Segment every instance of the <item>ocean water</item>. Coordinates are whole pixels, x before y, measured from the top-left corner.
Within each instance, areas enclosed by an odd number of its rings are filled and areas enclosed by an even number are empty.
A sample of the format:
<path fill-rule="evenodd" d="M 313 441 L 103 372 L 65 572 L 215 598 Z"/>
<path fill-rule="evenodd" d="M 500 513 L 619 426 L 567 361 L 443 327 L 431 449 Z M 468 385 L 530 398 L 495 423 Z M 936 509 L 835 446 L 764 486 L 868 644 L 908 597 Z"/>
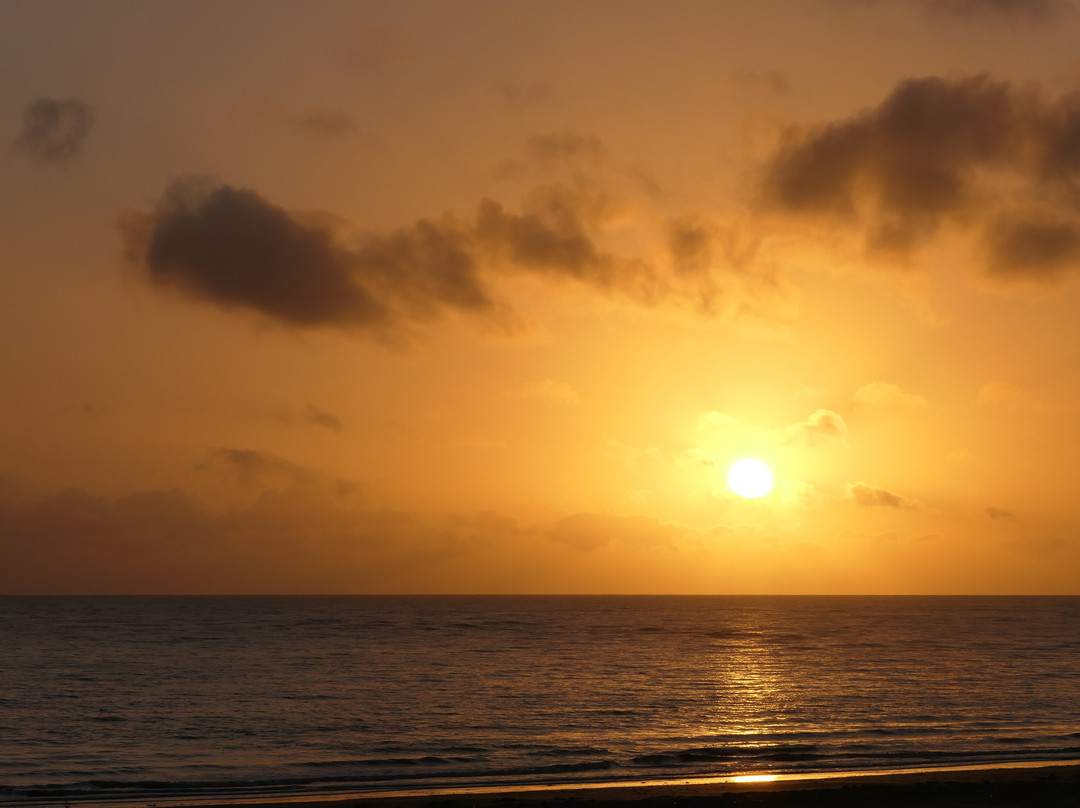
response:
<path fill-rule="evenodd" d="M 1080 759 L 1080 597 L 426 597 L 42 598 L 0 597 L 0 803 L 44 803 L 376 792 L 461 786 L 630 780 Z"/>

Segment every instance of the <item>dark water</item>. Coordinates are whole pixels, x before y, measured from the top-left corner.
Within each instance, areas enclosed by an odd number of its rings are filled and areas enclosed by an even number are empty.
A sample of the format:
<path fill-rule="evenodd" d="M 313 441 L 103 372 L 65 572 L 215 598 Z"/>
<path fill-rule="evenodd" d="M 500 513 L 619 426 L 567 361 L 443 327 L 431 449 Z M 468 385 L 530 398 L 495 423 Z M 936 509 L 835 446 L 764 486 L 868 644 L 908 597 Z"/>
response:
<path fill-rule="evenodd" d="M 1080 598 L 572 597 L 20 598 L 0 598 L 0 802 L 136 799 L 395 790 L 419 787 L 884 768 L 1080 758 Z"/>

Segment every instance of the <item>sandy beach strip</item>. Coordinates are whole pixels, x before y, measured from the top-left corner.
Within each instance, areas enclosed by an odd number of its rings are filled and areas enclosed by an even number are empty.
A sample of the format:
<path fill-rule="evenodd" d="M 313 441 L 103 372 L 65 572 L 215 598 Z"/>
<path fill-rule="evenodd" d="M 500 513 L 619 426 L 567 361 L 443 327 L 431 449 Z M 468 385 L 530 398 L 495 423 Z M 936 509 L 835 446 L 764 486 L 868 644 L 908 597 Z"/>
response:
<path fill-rule="evenodd" d="M 321 797 L 277 801 L 253 799 L 199 802 L 203 806 L 241 805 L 245 808 L 284 808 L 300 804 L 305 808 L 543 808 L 550 805 L 560 808 L 724 808 L 728 806 L 761 806 L 765 808 L 797 808 L 804 806 L 850 808 L 987 808 L 1030 806 L 1034 808 L 1080 808 L 1080 760 L 1051 764 L 1029 764 L 1013 767 L 936 769 L 897 772 L 857 772 L 772 779 L 729 779 L 543 786 L 519 786 L 511 789 L 465 788 L 429 792 Z"/>

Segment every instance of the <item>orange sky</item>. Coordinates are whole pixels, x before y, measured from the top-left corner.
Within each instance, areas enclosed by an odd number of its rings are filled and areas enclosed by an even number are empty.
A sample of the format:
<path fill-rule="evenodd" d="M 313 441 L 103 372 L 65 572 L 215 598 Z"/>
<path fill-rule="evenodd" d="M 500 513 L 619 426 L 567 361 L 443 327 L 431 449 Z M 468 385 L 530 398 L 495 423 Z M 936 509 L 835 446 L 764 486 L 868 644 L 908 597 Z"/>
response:
<path fill-rule="evenodd" d="M 48 2 L 0 4 L 0 218 L 0 593 L 514 593 L 1080 593 L 1076 457 L 1080 445 L 1080 99 L 1080 7 L 1063 0 L 760 0 L 756 2 Z M 726 469 L 740 456 L 764 459 L 777 479 L 769 496 L 744 501 L 727 490 Z"/>

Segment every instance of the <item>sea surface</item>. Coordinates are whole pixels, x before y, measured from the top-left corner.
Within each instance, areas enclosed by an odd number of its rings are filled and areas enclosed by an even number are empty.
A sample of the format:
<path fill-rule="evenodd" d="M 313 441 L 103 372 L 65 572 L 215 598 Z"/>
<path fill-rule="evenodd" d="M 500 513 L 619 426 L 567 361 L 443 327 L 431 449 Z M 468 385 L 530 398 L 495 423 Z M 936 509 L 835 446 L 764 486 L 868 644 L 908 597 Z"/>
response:
<path fill-rule="evenodd" d="M 485 785 L 614 781 L 1080 759 L 1080 597 L 363 597 L 0 597 L 0 803 L 39 803 L 339 794 Z"/>

